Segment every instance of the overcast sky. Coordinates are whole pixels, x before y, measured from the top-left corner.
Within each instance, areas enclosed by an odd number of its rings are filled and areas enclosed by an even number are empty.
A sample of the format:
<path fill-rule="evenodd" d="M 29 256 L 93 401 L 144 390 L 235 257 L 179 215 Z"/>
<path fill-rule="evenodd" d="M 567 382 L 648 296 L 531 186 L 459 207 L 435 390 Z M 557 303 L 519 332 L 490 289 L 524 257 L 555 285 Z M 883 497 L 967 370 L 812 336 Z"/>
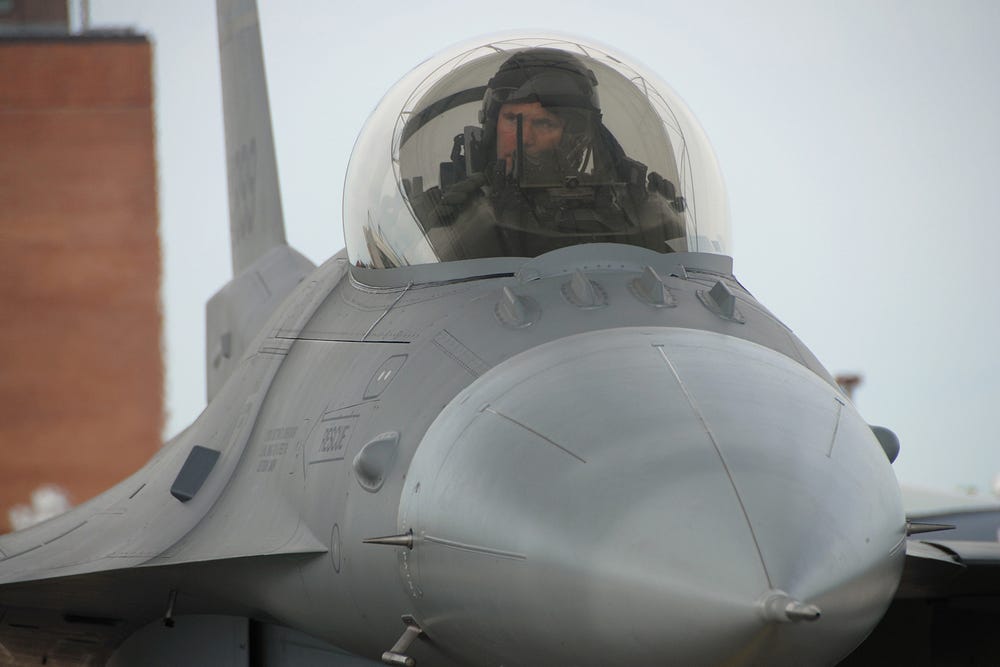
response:
<path fill-rule="evenodd" d="M 903 483 L 947 491 L 972 486 L 987 494 L 1000 465 L 995 415 L 1000 409 L 998 373 L 1000 204 L 996 179 L 1000 178 L 1000 4 L 991 0 L 865 0 L 762 2 L 539 2 L 334 3 L 328 0 L 261 1 L 260 13 L 288 241 L 318 264 L 342 247 L 341 210 L 345 170 L 356 135 L 383 93 L 418 62 L 458 41 L 502 29 L 557 29 L 611 45 L 655 71 L 686 100 L 713 143 L 730 193 L 737 277 L 758 299 L 795 331 L 831 372 L 858 371 L 866 378 L 854 398 L 866 420 L 893 428 L 903 444 L 894 469 Z M 90 0 L 94 27 L 135 27 L 154 42 L 167 383 L 168 437 L 189 424 L 204 407 L 204 303 L 231 276 L 215 8 L 208 0 Z"/>

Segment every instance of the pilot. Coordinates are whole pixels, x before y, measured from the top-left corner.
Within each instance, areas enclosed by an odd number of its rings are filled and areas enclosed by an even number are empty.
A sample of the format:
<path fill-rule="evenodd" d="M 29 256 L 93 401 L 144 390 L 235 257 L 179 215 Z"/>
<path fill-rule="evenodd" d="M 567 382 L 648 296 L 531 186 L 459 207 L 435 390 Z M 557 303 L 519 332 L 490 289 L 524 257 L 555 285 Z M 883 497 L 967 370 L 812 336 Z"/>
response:
<path fill-rule="evenodd" d="M 522 120 L 522 132 L 523 150 L 529 160 L 555 151 L 561 143 L 566 122 L 559 114 L 543 106 L 540 102 L 514 102 L 501 105 L 496 122 L 497 159 L 504 161 L 506 174 L 513 170 L 513 159 L 517 148 L 518 126 L 518 115 Z"/>
<path fill-rule="evenodd" d="M 597 82 L 596 75 L 571 54 L 555 49 L 537 48 L 516 53 L 504 62 L 488 84 L 480 116 L 484 131 L 484 144 L 488 147 L 495 142 L 496 159 L 505 163 L 507 175 L 514 172 L 514 161 L 518 148 L 518 117 L 521 117 L 521 138 L 525 167 L 539 168 L 542 162 L 563 160 L 564 166 L 579 168 L 580 164 L 573 164 L 592 141 L 591 133 L 600 119 L 600 107 L 596 90 Z"/>
<path fill-rule="evenodd" d="M 488 82 L 479 116 L 481 131 L 456 136 L 453 154 L 454 172 L 463 176 L 448 184 L 443 178 L 441 191 L 417 207 L 428 238 L 442 260 L 497 256 L 535 256 L 563 246 L 592 242 L 615 242 L 669 249 L 662 237 L 684 237 L 683 200 L 675 196 L 672 185 L 654 173 L 647 175 L 646 166 L 629 158 L 603 122 L 595 74 L 573 55 L 557 49 L 535 48 L 515 53 L 506 60 Z M 641 236 L 656 235 L 652 241 Z"/>

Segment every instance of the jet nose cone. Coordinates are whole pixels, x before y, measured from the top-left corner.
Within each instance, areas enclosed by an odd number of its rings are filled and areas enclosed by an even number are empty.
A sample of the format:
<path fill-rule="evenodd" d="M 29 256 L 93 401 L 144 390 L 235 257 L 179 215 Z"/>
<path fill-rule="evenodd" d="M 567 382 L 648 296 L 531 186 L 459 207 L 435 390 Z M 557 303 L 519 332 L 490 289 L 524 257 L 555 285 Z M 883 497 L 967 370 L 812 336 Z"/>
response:
<path fill-rule="evenodd" d="M 402 555 L 402 575 L 428 636 L 472 662 L 597 665 L 832 664 L 861 641 L 887 607 L 901 567 L 902 513 L 894 477 L 873 435 L 833 388 L 794 361 L 747 341 L 702 331 L 625 329 L 584 334 L 530 350 L 493 369 L 461 393 L 433 422 L 411 463 L 400 506 L 400 528 L 414 532 L 414 548 Z"/>

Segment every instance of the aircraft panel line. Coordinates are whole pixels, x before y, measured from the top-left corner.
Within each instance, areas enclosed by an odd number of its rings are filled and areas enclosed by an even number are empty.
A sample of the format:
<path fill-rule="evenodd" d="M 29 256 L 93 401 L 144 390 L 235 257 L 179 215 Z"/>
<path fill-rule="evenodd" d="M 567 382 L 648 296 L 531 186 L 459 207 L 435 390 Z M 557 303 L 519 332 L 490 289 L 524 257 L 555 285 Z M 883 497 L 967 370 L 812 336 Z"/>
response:
<path fill-rule="evenodd" d="M 484 411 L 507 420 L 537 436 L 546 442 L 556 447 L 567 454 L 568 454 L 582 463 L 586 463 L 586 460 L 572 451 L 517 420 L 504 414 L 498 412 L 491 407 L 487 406 Z"/>
<path fill-rule="evenodd" d="M 685 398 L 704 428 L 729 480 L 737 499 L 739 505 L 751 534 L 763 571 L 769 587 L 773 588 L 773 584 L 764 559 L 757 536 L 738 488 L 716 438 L 703 414 L 697 405 L 675 367 L 667 355 L 663 345 L 654 345 L 666 363 L 678 384 Z"/>
<path fill-rule="evenodd" d="M 443 546 L 460 550 L 489 555 L 515 560 L 527 560 L 526 555 L 515 552 L 511 552 L 478 545 L 474 545 L 432 536 L 428 535 L 424 535 L 421 539 Z"/>

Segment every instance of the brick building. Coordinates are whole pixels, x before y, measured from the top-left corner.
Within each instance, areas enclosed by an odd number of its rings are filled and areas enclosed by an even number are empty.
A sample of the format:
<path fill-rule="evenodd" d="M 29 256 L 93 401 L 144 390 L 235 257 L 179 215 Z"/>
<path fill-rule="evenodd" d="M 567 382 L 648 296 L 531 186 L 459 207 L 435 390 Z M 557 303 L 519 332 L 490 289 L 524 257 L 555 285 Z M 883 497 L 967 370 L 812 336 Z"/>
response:
<path fill-rule="evenodd" d="M 151 72 L 151 45 L 145 37 L 133 34 L 66 33 L 66 3 L 0 1 L 0 533 L 9 530 L 8 511 L 11 505 L 29 503 L 32 491 L 45 483 L 61 486 L 76 505 L 137 471 L 159 447 L 163 422 L 159 251 Z M 23 16 L 29 4 L 41 23 Z"/>

